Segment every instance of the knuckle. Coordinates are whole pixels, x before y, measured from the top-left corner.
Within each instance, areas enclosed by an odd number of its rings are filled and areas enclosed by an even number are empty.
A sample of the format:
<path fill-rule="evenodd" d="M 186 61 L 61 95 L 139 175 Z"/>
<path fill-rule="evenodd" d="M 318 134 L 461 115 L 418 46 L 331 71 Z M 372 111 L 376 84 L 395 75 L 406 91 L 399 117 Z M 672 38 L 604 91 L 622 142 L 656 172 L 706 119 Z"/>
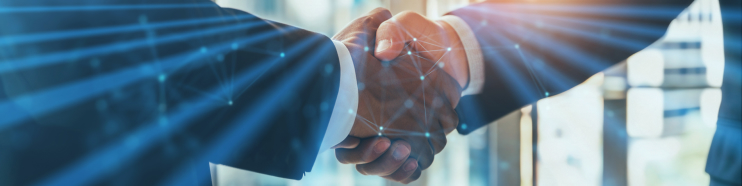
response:
<path fill-rule="evenodd" d="M 434 161 L 434 155 L 424 155 L 426 156 L 419 157 L 418 160 L 419 164 L 419 168 L 422 170 L 424 170 L 431 166 L 433 161 Z"/>
<path fill-rule="evenodd" d="M 386 8 L 380 7 L 378 7 L 371 11 L 374 12 L 376 13 L 374 14 L 379 14 L 379 15 L 391 17 L 391 12 Z"/>
<path fill-rule="evenodd" d="M 363 163 L 361 164 L 369 163 L 370 161 L 368 155 L 363 155 L 359 157 L 359 162 L 357 163 Z"/>
<path fill-rule="evenodd" d="M 413 11 L 405 10 L 407 11 L 403 11 L 398 14 L 398 17 L 401 18 L 411 19 L 422 18 L 422 15 Z"/>

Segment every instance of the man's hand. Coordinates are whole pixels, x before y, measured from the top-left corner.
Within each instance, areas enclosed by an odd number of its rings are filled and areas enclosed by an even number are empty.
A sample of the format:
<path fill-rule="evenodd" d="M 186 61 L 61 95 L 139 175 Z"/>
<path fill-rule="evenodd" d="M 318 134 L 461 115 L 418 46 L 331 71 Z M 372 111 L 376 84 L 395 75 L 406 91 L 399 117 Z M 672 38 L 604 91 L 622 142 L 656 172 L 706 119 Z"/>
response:
<path fill-rule="evenodd" d="M 381 24 L 378 30 L 376 40 L 376 49 L 375 56 L 382 60 L 392 60 L 403 54 L 409 53 L 433 60 L 440 67 L 457 81 L 461 87 L 467 86 L 468 78 L 468 65 L 465 50 L 458 35 L 450 25 L 442 21 L 435 22 L 415 12 L 406 11 L 398 14 Z"/>
<path fill-rule="evenodd" d="M 456 129 L 458 118 L 454 110 L 461 93 L 461 88 L 452 77 L 442 70 L 434 61 L 419 55 L 405 53 L 391 61 L 380 61 L 373 56 L 376 32 L 382 22 L 392 17 L 388 10 L 379 8 L 372 11 L 367 15 L 355 20 L 345 29 L 332 38 L 343 42 L 349 50 L 353 59 L 359 84 L 359 106 L 354 124 L 349 137 L 337 147 L 336 154 L 340 163 L 356 163 L 358 171 L 367 175 L 378 175 L 391 180 L 407 183 L 415 180 L 420 176 L 420 172 L 432 164 L 434 155 L 440 152 L 446 144 L 445 135 Z"/>

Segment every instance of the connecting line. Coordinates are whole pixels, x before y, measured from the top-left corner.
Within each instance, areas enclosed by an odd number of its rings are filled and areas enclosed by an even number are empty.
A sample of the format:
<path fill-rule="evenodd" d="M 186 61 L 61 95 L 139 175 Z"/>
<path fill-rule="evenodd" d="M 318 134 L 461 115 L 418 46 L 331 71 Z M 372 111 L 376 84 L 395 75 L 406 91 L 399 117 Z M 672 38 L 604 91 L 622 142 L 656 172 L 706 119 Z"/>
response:
<path fill-rule="evenodd" d="M 229 99 L 232 100 L 234 99 L 234 82 L 235 70 L 236 60 L 237 56 L 233 56 L 235 57 L 232 57 L 231 70 L 229 86 Z M 232 45 L 233 50 L 236 50 L 238 46 L 237 47 L 236 43 L 233 43 L 233 47 Z M 236 52 L 235 55 L 237 55 Z"/>
<path fill-rule="evenodd" d="M 423 81 L 421 87 L 422 87 L 422 91 L 424 107 L 423 106 L 424 112 L 424 116 L 425 124 L 427 124 L 427 110 L 426 103 L 425 92 L 424 85 L 425 87 L 425 82 L 424 80 L 420 80 Z"/>
<path fill-rule="evenodd" d="M 421 48 L 425 50 L 422 52 L 429 52 L 431 51 L 426 48 L 421 44 L 420 43 L 420 47 L 423 47 Z M 421 40 L 420 42 L 422 42 Z M 418 52 L 420 52 L 419 50 Z"/>
<path fill-rule="evenodd" d="M 443 46 L 436 44 L 435 44 L 428 42 L 420 40 L 417 41 L 417 42 L 429 44 L 437 47 L 441 47 L 442 49 Z"/>
<path fill-rule="evenodd" d="M 433 152 L 434 155 L 436 151 L 436 150 L 434 146 L 430 137 L 428 136 L 426 136 L 426 140 L 427 140 L 429 144 L 429 148 L 430 147 L 432 152 Z"/>
<path fill-rule="evenodd" d="M 396 23 L 398 28 L 403 28 L 401 29 L 397 29 L 399 30 L 403 30 L 405 33 L 406 34 L 409 36 L 414 38 L 414 37 L 411 33 L 410 34 L 408 30 L 404 29 L 404 27 L 400 27 L 398 21 L 397 23 L 396 19 L 393 19 L 393 23 L 394 21 L 395 25 Z"/>
<path fill-rule="evenodd" d="M 389 128 L 389 129 L 386 128 L 383 130 L 387 131 L 391 131 L 390 132 L 385 134 L 387 136 L 424 136 L 424 133 L 419 132 L 415 131 L 409 131 L 405 130 L 393 129 Z"/>
<path fill-rule="evenodd" d="M 451 52 L 447 51 L 433 64 L 433 66 L 428 71 L 425 75 L 426 77 L 431 73 L 432 73 L 433 70 L 436 69 L 436 68 L 438 64 L 441 60 L 443 58 L 449 53 Z"/>
<path fill-rule="evenodd" d="M 229 100 L 224 100 L 223 98 L 206 93 L 200 90 L 188 85 L 179 84 L 178 86 L 181 87 L 185 88 L 192 91 L 200 94 L 206 97 L 208 97 L 217 100 L 221 102 L 226 102 Z"/>
<path fill-rule="evenodd" d="M 407 109 L 406 107 L 400 107 L 388 121 L 384 122 L 381 126 L 387 127 L 393 123 L 398 117 L 402 116 Z"/>
<path fill-rule="evenodd" d="M 167 112 L 166 87 L 166 76 L 164 75 L 164 71 L 160 60 L 159 53 L 155 45 L 155 44 L 156 30 L 149 25 L 147 21 L 147 17 L 141 14 L 139 18 L 141 28 L 144 28 L 144 33 L 146 36 L 146 40 L 149 50 L 151 54 L 154 59 L 154 63 L 157 69 L 161 73 L 158 77 L 159 97 L 159 103 L 158 107 L 159 117 L 162 118 L 162 114 Z M 158 123 L 163 124 L 161 120 Z"/>
<path fill-rule="evenodd" d="M 380 111 L 379 110 L 380 116 L 379 123 L 385 123 L 384 122 L 383 118 L 384 114 L 384 111 L 383 113 L 384 109 L 385 101 L 381 101 L 381 106 L 379 107 Z M 382 100 L 385 100 L 386 96 L 386 89 L 382 88 Z M 386 126 L 387 125 L 383 124 L 382 125 L 386 127 Z"/>
<path fill-rule="evenodd" d="M 374 123 L 377 123 L 375 116 L 369 103 L 368 104 L 368 99 L 363 99 L 363 100 L 366 104 L 367 109 L 371 115 L 372 120 L 373 118 Z M 384 113 L 379 113 L 382 114 Z M 358 115 L 357 113 L 356 115 Z"/>
<path fill-rule="evenodd" d="M 373 123 L 365 118 L 357 114 L 356 117 L 362 120 L 364 124 L 370 128 L 375 131 L 375 133 L 381 132 L 377 130 L 378 126 L 377 124 Z M 374 126 L 370 125 L 373 124 Z M 369 124 L 370 123 L 372 124 Z"/>
<path fill-rule="evenodd" d="M 486 47 L 481 47 L 479 48 L 483 51 L 490 50 L 501 50 L 505 49 L 507 50 L 512 49 L 512 47 L 502 46 L 488 46 Z"/>
<path fill-rule="evenodd" d="M 227 94 L 228 93 L 224 92 L 226 86 L 227 86 L 225 81 L 222 78 L 220 74 L 220 73 L 217 72 L 215 65 L 212 58 L 208 58 L 206 59 L 207 61 L 206 62 L 211 70 L 214 76 L 217 80 L 217 82 L 219 85 L 220 89 L 223 94 Z M 202 46 L 201 51 L 203 53 L 204 53 L 209 49 L 203 46 Z M 227 96 L 228 100 L 232 100 L 232 98 L 227 95 L 224 96 Z M 199 39 L 199 40 L 201 43 L 201 45 L 203 45 L 203 40 Z M 227 77 L 223 78 L 226 79 L 226 78 Z"/>
<path fill-rule="evenodd" d="M 539 89 L 540 92 L 541 90 L 541 96 L 547 97 L 543 95 L 546 91 L 546 89 L 545 88 L 536 75 L 534 71 L 530 65 L 526 60 L 524 56 L 524 55 L 520 49 L 519 45 L 515 45 L 517 46 L 515 47 L 519 54 L 524 64 L 528 70 L 531 77 L 536 84 Z"/>
<path fill-rule="evenodd" d="M 421 67 L 420 69 L 420 64 L 417 63 L 418 59 L 417 61 L 414 57 L 415 56 L 420 57 L 417 53 L 417 51 L 414 56 L 411 53 L 408 54 L 408 55 L 412 61 L 413 64 L 418 72 L 418 74 L 422 74 Z M 404 48 L 408 48 L 409 46 L 407 43 Z M 408 49 L 407 51 L 409 52 L 410 50 Z"/>
<path fill-rule="evenodd" d="M 419 40 L 428 38 L 432 36 L 436 36 L 434 35 L 428 35 L 427 34 L 423 35 L 421 36 L 423 37 L 417 38 Z"/>
<path fill-rule="evenodd" d="M 234 93 L 234 88 L 233 84 L 234 78 L 233 78 L 235 67 L 236 62 L 235 60 L 236 56 L 235 58 L 232 58 L 232 69 L 231 67 L 232 74 L 228 77 L 224 77 L 224 81 L 221 78 L 216 71 L 212 65 L 212 63 L 209 63 L 209 66 L 216 77 L 220 85 L 220 87 L 223 87 L 222 91 L 223 90 L 227 87 L 226 82 L 222 83 L 228 78 L 232 80 L 228 83 L 228 89 L 229 87 L 228 93 L 226 93 L 229 99 L 229 100 L 233 100 L 235 98 Z M 245 47 L 240 49 L 243 50 L 261 53 L 274 55 L 279 56 L 278 52 L 273 52 L 253 49 Z M 237 96 L 238 97 L 247 89 L 243 89 Z M 222 68 L 221 68 L 224 74 L 226 74 L 226 71 Z M 258 77 L 259 79 L 265 71 Z M 233 50 L 237 50 L 236 49 L 233 45 Z M 220 66 L 224 68 L 224 65 Z M 209 59 L 212 60 L 214 59 Z"/>
<path fill-rule="evenodd" d="M 236 97 L 238 97 L 242 95 L 246 90 L 250 88 L 251 84 L 252 85 L 258 80 L 268 71 L 272 68 L 275 64 L 280 63 L 280 59 L 279 61 L 270 64 L 270 66 L 263 71 L 249 84 L 238 93 Z M 299 44 L 294 46 L 295 47 L 305 47 L 305 45 L 307 45 L 311 44 L 314 38 L 311 40 L 308 39 Z"/>
<path fill-rule="evenodd" d="M 208 65 L 211 71 L 216 78 L 222 93 L 226 93 L 224 91 L 226 86 L 225 81 L 223 81 L 221 76 L 220 73 L 217 72 L 215 65 L 212 60 L 214 60 L 210 58 L 208 58 L 206 62 Z"/>

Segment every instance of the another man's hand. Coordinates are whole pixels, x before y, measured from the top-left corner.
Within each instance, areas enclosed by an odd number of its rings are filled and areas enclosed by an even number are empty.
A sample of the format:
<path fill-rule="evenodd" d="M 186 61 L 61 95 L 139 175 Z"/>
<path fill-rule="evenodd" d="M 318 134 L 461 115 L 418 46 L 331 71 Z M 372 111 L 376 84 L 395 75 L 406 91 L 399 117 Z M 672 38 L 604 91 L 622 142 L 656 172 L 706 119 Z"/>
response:
<path fill-rule="evenodd" d="M 339 162 L 357 164 L 357 171 L 367 175 L 378 175 L 391 180 L 408 183 L 417 179 L 422 171 L 432 164 L 434 155 L 441 151 L 447 142 L 445 136 L 457 127 L 458 118 L 454 110 L 460 96 L 461 88 L 452 77 L 442 70 L 434 61 L 416 54 L 404 54 L 392 61 L 380 61 L 373 56 L 376 32 L 382 22 L 392 17 L 389 11 L 379 8 L 354 21 L 345 29 L 332 38 L 342 42 L 348 47 L 353 59 L 359 84 L 359 106 L 356 119 L 349 137 L 335 149 Z"/>

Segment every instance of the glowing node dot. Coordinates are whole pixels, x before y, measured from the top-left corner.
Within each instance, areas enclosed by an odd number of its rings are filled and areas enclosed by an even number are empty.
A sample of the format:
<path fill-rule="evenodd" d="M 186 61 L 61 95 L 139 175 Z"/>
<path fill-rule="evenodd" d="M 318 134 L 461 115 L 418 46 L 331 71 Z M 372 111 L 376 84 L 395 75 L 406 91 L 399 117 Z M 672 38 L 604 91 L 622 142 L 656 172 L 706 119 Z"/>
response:
<path fill-rule="evenodd" d="M 207 48 L 202 46 L 200 49 L 201 54 L 202 53 L 206 53 L 207 52 Z"/>
<path fill-rule="evenodd" d="M 417 38 L 413 38 L 413 41 L 417 41 Z"/>
<path fill-rule="evenodd" d="M 426 78 L 424 76 L 420 76 L 420 80 L 424 80 Z"/>
<path fill-rule="evenodd" d="M 161 82 L 164 82 L 166 80 L 167 76 L 165 74 L 161 74 L 158 76 L 158 80 Z"/>
<path fill-rule="evenodd" d="M 521 48 L 520 47 L 519 44 L 516 44 L 515 47 L 517 49 Z"/>
<path fill-rule="evenodd" d="M 238 45 L 237 43 L 232 43 L 231 47 L 233 50 L 237 50 L 239 46 Z"/>
<path fill-rule="evenodd" d="M 280 53 L 280 57 L 283 58 L 285 57 L 285 53 L 281 52 L 283 53 Z"/>
<path fill-rule="evenodd" d="M 382 126 L 379 127 L 381 131 L 382 130 L 385 128 Z"/>
<path fill-rule="evenodd" d="M 378 136 L 382 136 L 382 133 L 380 132 L 379 131 Z"/>
<path fill-rule="evenodd" d="M 413 105 L 413 104 L 412 100 L 408 100 L 410 99 L 406 100 L 404 104 L 407 108 L 411 108 Z"/>
<path fill-rule="evenodd" d="M 328 74 L 332 73 L 332 72 L 334 69 L 334 67 L 330 64 L 326 64 L 325 67 L 325 72 Z"/>
<path fill-rule="evenodd" d="M 370 49 L 367 47 L 368 46 L 364 47 L 364 51 L 368 51 Z"/>
<path fill-rule="evenodd" d="M 229 102 L 228 100 L 228 105 L 233 105 L 233 101 L 231 99 Z"/>
<path fill-rule="evenodd" d="M 425 135 L 425 137 L 430 137 L 430 136 L 429 132 L 426 132 Z"/>
<path fill-rule="evenodd" d="M 467 125 L 465 123 L 461 125 L 461 128 L 465 130 L 467 127 Z"/>
<path fill-rule="evenodd" d="M 411 55 L 411 51 L 407 51 L 407 54 L 410 55 Z"/>
<path fill-rule="evenodd" d="M 545 96 L 549 96 L 549 92 L 545 92 Z"/>
<path fill-rule="evenodd" d="M 320 105 L 320 109 L 323 111 L 327 110 L 329 107 L 327 102 L 322 102 Z"/>
<path fill-rule="evenodd" d="M 443 62 L 439 63 L 438 66 L 439 68 L 443 68 L 445 66 Z"/>
<path fill-rule="evenodd" d="M 349 109 L 348 112 L 349 114 L 353 114 L 353 110 L 351 109 Z"/>
<path fill-rule="evenodd" d="M 451 51 L 451 48 L 449 47 L 448 46 L 447 51 Z"/>

